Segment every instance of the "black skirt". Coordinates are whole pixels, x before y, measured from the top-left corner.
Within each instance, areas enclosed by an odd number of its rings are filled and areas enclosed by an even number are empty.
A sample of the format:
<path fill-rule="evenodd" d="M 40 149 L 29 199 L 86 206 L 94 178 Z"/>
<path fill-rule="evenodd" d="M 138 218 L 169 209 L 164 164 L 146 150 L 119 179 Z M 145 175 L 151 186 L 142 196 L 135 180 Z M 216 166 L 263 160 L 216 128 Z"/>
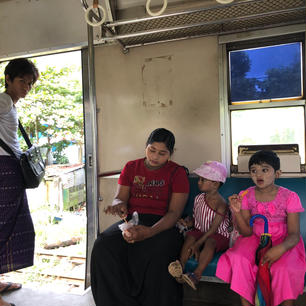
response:
<path fill-rule="evenodd" d="M 0 274 L 20 269 L 33 265 L 35 234 L 32 220 L 29 209 L 20 166 L 18 160 L 9 156 L 0 156 Z"/>
<path fill-rule="evenodd" d="M 168 264 L 179 257 L 180 252 L 183 242 L 183 237 L 175 227 L 162 232 L 148 239 L 132 244 L 127 243 L 122 237 L 122 233 L 118 226 L 122 221 L 114 224 L 102 233 L 98 237 L 94 245 L 91 258 L 91 284 L 93 296 L 97 306 L 181 306 L 183 295 L 182 285 L 178 284 L 175 280 L 168 272 Z M 139 215 L 140 220 L 139 224 L 151 226 L 159 220 L 162 216 L 150 215 Z"/>

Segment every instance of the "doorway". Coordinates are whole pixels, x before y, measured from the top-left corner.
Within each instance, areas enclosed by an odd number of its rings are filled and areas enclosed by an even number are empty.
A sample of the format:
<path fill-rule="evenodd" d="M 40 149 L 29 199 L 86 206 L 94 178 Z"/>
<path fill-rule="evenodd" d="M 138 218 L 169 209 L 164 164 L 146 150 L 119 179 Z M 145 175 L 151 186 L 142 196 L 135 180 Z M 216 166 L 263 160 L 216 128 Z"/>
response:
<path fill-rule="evenodd" d="M 25 99 L 18 101 L 17 106 L 19 117 L 32 142 L 39 147 L 46 162 L 46 174 L 44 180 L 37 189 L 27 189 L 28 200 L 36 233 L 34 266 L 2 275 L 0 281 L 8 281 L 22 283 L 24 287 L 39 288 L 47 288 L 54 291 L 77 293 L 83 292 L 85 288 L 87 236 L 86 189 L 84 147 L 84 121 L 82 75 L 82 55 L 80 50 L 30 58 L 36 65 L 40 73 L 39 79 Z M 1 77 L 7 63 L 0 63 Z M 26 150 L 26 145 L 21 140 L 21 147 Z M 4 86 L 0 79 L 0 87 Z M 2 92 L 5 88 L 0 88 Z"/>

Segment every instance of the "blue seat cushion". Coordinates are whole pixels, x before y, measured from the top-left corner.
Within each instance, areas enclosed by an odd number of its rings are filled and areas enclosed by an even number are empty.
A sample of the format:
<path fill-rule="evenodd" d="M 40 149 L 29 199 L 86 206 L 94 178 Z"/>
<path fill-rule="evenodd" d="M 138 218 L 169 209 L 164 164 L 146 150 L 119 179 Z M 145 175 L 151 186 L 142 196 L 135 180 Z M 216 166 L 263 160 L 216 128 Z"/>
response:
<path fill-rule="evenodd" d="M 219 252 L 215 254 L 212 260 L 203 272 L 202 276 L 215 276 L 216 271 L 217 263 L 220 257 L 223 253 L 224 252 Z M 185 272 L 193 272 L 197 266 L 198 264 L 198 262 L 194 259 L 196 258 L 192 258 L 188 260 L 185 266 Z"/>

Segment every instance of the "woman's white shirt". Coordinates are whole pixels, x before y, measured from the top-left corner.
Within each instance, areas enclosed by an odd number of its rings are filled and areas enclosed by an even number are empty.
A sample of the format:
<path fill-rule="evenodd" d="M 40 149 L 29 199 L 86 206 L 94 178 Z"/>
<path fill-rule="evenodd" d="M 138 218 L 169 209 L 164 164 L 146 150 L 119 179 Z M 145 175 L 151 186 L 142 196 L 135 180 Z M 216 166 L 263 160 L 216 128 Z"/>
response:
<path fill-rule="evenodd" d="M 18 116 L 16 108 L 11 98 L 8 94 L 4 93 L 0 93 L 0 137 L 13 151 L 18 158 L 22 152 L 20 146 L 17 133 L 18 129 Z M 5 151 L 1 146 L 0 148 L 0 155 L 11 155 Z"/>

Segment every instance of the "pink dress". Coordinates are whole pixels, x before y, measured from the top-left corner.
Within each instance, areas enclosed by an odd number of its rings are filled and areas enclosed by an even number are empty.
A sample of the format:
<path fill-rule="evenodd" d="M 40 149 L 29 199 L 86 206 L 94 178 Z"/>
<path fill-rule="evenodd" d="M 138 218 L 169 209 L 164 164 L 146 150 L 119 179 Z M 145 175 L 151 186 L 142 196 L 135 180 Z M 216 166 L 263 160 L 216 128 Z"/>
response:
<path fill-rule="evenodd" d="M 264 223 L 262 219 L 257 218 L 254 222 L 252 236 L 246 237 L 239 236 L 234 246 L 225 252 L 219 259 L 216 272 L 216 276 L 228 283 L 230 283 L 231 289 L 254 305 L 256 274 L 258 269 L 255 263 L 255 253 L 260 241 L 260 236 L 264 231 Z M 305 271 L 306 273 L 305 251 L 304 244 L 301 236 L 299 243 L 294 247 L 282 255 L 276 262 L 272 264 L 270 269 L 271 277 L 271 283 L 273 295 L 273 306 L 279 305 L 285 300 L 295 300 L 299 295 L 303 293 Z M 250 188 L 246 196 L 243 197 L 242 208 L 250 210 L 251 215 L 260 214 L 267 216 L 269 224 L 269 232 L 272 236 L 272 247 L 279 244 L 287 237 L 287 213 L 303 212 L 304 210 L 297 194 L 283 187 L 279 187 L 278 193 L 273 201 L 269 202 L 258 202 L 255 198 L 255 186 Z"/>

